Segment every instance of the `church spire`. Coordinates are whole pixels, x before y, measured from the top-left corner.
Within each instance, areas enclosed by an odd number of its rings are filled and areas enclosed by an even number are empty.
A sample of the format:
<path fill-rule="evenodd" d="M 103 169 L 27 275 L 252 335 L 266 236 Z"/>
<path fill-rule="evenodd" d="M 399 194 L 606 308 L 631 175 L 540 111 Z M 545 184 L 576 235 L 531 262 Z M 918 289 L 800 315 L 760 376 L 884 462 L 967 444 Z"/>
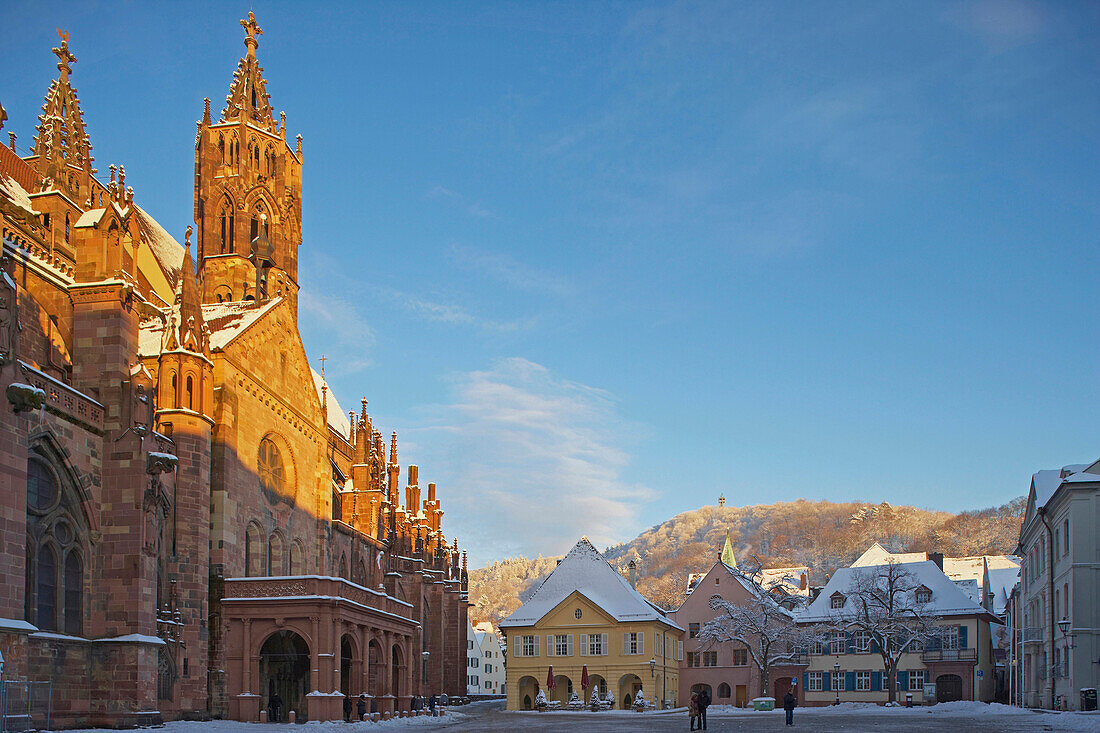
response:
<path fill-rule="evenodd" d="M 719 559 L 725 564 L 733 568 L 737 568 L 737 564 L 729 532 L 727 531 L 724 545 Z"/>
<path fill-rule="evenodd" d="M 246 56 L 240 60 L 229 93 L 226 98 L 226 105 L 221 114 L 221 121 L 233 121 L 241 118 L 271 133 L 277 133 L 277 127 L 266 89 L 266 81 L 263 76 L 263 69 L 259 66 L 256 56 L 258 44 L 257 36 L 262 34 L 262 30 L 256 21 L 254 13 L 250 11 L 247 20 L 241 20 L 240 23 L 246 34 L 244 42 L 247 48 Z"/>
<path fill-rule="evenodd" d="M 68 32 L 57 29 L 62 42 L 51 50 L 58 58 L 59 78 L 50 83 L 39 118 L 31 151 L 33 164 L 40 178 L 44 180 L 46 188 L 61 188 L 75 201 L 82 202 L 88 198 L 92 171 L 91 145 L 85 129 L 83 116 L 75 90 L 70 83 L 71 65 L 77 61 L 69 49 Z"/>

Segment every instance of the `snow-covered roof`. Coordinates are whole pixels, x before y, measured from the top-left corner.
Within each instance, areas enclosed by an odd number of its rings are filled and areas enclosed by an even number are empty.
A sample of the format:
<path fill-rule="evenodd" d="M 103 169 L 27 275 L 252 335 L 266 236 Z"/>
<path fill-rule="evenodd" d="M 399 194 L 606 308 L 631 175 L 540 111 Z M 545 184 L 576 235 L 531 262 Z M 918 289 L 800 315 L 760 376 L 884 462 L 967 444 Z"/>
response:
<path fill-rule="evenodd" d="M 93 227 L 99 224 L 106 212 L 106 208 L 99 208 L 95 209 L 91 209 L 82 213 L 75 223 L 73 228 L 84 228 Z"/>
<path fill-rule="evenodd" d="M 621 574 L 616 571 L 586 537 L 582 537 L 570 551 L 518 609 L 500 623 L 501 628 L 533 625 L 574 592 L 579 592 L 619 622 L 661 621 L 678 629 L 665 613 L 638 593 Z"/>
<path fill-rule="evenodd" d="M 242 301 L 208 304 L 202 306 L 204 320 L 210 331 L 210 347 L 212 351 L 222 350 L 254 323 L 282 302 L 282 298 L 278 297 L 266 302 Z"/>
<path fill-rule="evenodd" d="M 809 569 L 806 565 L 797 567 L 775 568 L 767 568 L 761 569 L 761 585 L 766 591 L 779 587 L 787 594 L 792 595 L 809 596 Z"/>
<path fill-rule="evenodd" d="M 1032 484 L 1036 509 L 1041 508 L 1047 504 L 1061 485 L 1066 484 L 1100 482 L 1100 460 L 1092 464 L 1073 464 L 1065 466 L 1059 470 L 1040 470 L 1033 475 Z"/>
<path fill-rule="evenodd" d="M 933 592 L 931 601 L 920 606 L 927 614 L 941 616 L 964 616 L 988 614 L 986 610 L 974 601 L 948 577 L 943 572 L 933 561 L 898 563 L 899 567 L 912 574 L 918 583 Z M 796 615 L 798 623 L 812 623 L 842 619 L 855 613 L 855 605 L 847 603 L 843 609 L 831 609 L 831 597 L 838 593 L 847 598 L 853 594 L 856 581 L 861 574 L 874 574 L 880 565 L 843 568 L 836 571 L 818 597 L 805 609 Z"/>
<path fill-rule="evenodd" d="M 346 439 L 350 439 L 350 424 L 347 414 L 343 411 L 336 398 L 331 386 L 318 372 L 310 367 L 319 401 L 327 402 L 327 424 Z M 327 387 L 327 398 L 322 401 L 322 386 Z"/>
<path fill-rule="evenodd" d="M 875 541 L 850 567 L 868 567 L 880 565 L 892 559 L 896 562 L 907 563 L 928 560 L 926 552 L 902 553 L 892 553 L 879 543 Z"/>
<path fill-rule="evenodd" d="M 988 574 L 989 589 L 993 596 L 992 603 L 992 612 L 999 615 L 1004 614 L 1009 594 L 1020 581 L 1020 565 L 1012 567 L 1000 568 L 990 568 Z"/>
<path fill-rule="evenodd" d="M 170 280 L 174 282 L 182 267 L 184 249 L 154 218 L 138 205 L 134 204 L 140 230 L 143 237 L 163 270 L 170 276 Z"/>
<path fill-rule="evenodd" d="M 29 214 L 35 215 L 39 212 L 35 210 L 30 197 L 25 189 L 12 177 L 0 171 L 0 195 L 6 198 L 15 205 L 23 209 Z"/>

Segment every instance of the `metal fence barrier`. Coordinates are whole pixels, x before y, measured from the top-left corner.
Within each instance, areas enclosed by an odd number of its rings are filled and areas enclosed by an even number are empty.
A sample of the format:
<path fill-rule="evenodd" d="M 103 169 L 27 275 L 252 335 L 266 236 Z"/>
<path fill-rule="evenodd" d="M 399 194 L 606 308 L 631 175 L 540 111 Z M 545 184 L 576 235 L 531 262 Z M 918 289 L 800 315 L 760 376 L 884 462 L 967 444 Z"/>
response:
<path fill-rule="evenodd" d="M 6 680 L 0 682 L 0 733 L 17 733 L 30 730 L 50 730 L 52 709 L 52 681 L 28 681 Z"/>

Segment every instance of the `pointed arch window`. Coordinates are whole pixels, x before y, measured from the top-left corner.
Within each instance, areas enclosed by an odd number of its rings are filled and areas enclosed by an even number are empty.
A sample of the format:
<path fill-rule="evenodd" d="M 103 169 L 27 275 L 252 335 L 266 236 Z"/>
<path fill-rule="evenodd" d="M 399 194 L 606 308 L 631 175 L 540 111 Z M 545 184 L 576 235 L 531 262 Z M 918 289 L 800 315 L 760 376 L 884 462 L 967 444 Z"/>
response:
<path fill-rule="evenodd" d="M 65 562 L 64 577 L 64 614 L 65 622 L 64 627 L 65 633 L 78 636 L 82 634 L 83 606 L 83 565 L 80 554 L 74 549 L 69 551 Z"/>
<path fill-rule="evenodd" d="M 70 241 L 70 217 L 66 213 L 65 218 L 64 240 L 67 245 Z"/>
<path fill-rule="evenodd" d="M 249 577 L 257 577 L 263 575 L 264 570 L 263 534 L 257 523 L 251 522 L 246 529 L 245 550 L 245 575 Z"/>
<path fill-rule="evenodd" d="M 87 535 L 86 525 L 79 520 L 82 515 L 74 503 L 75 498 L 69 490 L 63 491 L 59 477 L 36 446 L 27 461 L 27 532 L 25 588 L 25 619 L 45 631 L 63 631 L 77 636 L 81 631 L 83 619 L 83 566 L 82 557 Z"/>
<path fill-rule="evenodd" d="M 191 375 L 187 375 L 185 383 L 186 400 L 187 410 L 194 410 L 193 389 L 193 379 Z"/>
<path fill-rule="evenodd" d="M 169 403 L 169 407 L 173 408 L 178 405 L 178 391 L 177 393 L 178 386 L 177 373 L 171 372 L 170 385 L 171 393 Z"/>
<path fill-rule="evenodd" d="M 226 162 L 226 152 L 224 136 L 225 135 L 219 134 L 218 147 L 221 163 L 224 165 Z"/>
<path fill-rule="evenodd" d="M 290 545 L 289 554 L 289 574 L 295 576 L 303 574 L 303 555 L 302 546 L 299 540 L 295 539 Z"/>
<path fill-rule="evenodd" d="M 36 596 L 37 612 L 35 616 L 35 624 L 42 630 L 54 630 L 58 629 L 57 620 L 57 563 L 56 554 L 49 543 L 44 543 L 38 549 L 36 560 Z"/>

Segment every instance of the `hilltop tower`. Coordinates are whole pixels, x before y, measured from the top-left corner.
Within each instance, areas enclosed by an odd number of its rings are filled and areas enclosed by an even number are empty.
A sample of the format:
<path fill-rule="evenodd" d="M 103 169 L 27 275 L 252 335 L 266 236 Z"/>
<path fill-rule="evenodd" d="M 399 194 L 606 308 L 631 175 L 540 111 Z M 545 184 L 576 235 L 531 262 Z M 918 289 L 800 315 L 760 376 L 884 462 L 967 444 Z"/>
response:
<path fill-rule="evenodd" d="M 198 259 L 204 302 L 263 301 L 279 296 L 288 298 L 297 314 L 298 272 L 298 248 L 301 242 L 302 151 L 300 134 L 294 149 L 288 144 L 284 112 L 276 122 L 262 70 L 255 55 L 261 30 L 252 11 L 241 24 L 245 31 L 246 54 L 240 61 L 219 119 L 211 121 L 210 102 L 207 98 L 196 138 L 194 218 L 198 225 Z"/>

